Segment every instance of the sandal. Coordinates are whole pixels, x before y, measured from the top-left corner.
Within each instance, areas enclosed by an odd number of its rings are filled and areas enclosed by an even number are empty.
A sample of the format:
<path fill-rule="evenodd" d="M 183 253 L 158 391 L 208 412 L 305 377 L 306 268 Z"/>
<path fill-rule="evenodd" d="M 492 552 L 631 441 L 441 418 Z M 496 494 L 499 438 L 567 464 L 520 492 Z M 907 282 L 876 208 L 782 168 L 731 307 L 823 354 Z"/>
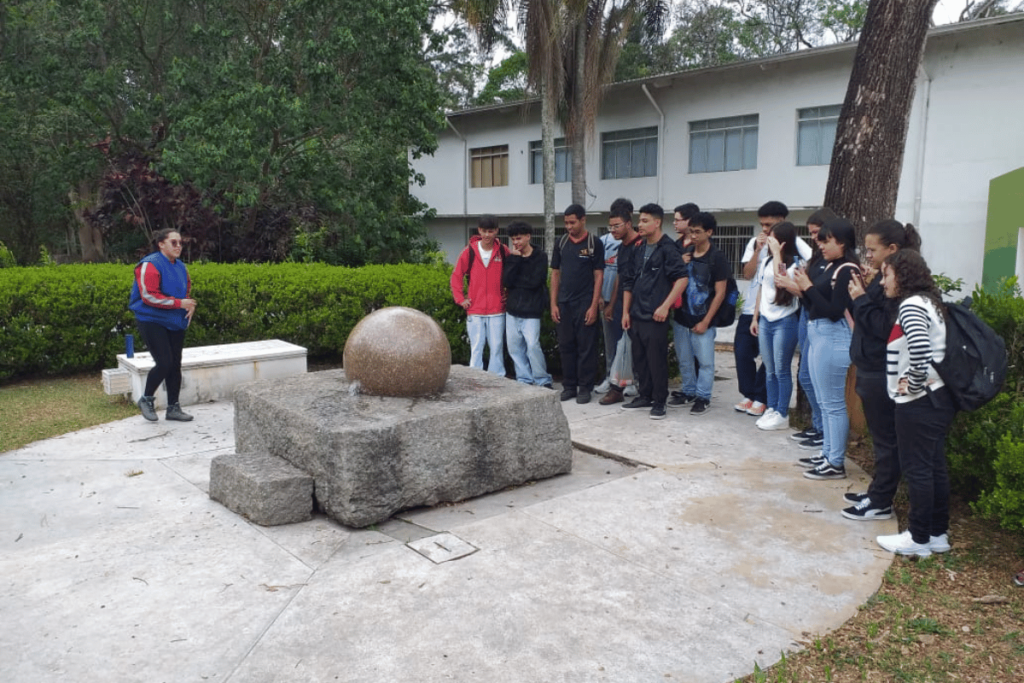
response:
<path fill-rule="evenodd" d="M 1023 570 L 1014 575 L 1013 580 L 1014 584 L 1021 587 L 1024 587 L 1024 570 Z"/>

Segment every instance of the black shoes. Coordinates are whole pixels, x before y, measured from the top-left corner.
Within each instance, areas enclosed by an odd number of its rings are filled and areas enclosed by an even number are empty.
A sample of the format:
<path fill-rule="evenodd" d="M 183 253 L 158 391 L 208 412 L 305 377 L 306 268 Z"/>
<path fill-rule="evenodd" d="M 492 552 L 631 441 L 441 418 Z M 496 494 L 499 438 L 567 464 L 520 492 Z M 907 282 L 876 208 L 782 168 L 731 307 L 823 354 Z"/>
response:
<path fill-rule="evenodd" d="M 709 401 L 702 398 L 696 398 L 694 401 L 690 411 L 690 415 L 701 415 L 706 414 L 709 409 L 710 403 Z"/>
<path fill-rule="evenodd" d="M 650 408 L 653 406 L 653 402 L 649 399 L 644 398 L 640 396 L 636 396 L 630 403 L 624 403 L 621 407 L 622 410 L 639 409 Z"/>
<path fill-rule="evenodd" d="M 696 401 L 697 397 L 693 395 L 684 394 L 680 392 L 673 392 L 667 402 L 667 406 L 678 407 L 687 405 Z"/>
<path fill-rule="evenodd" d="M 589 391 L 582 390 L 577 393 L 576 400 L 577 404 L 586 404 L 590 403 L 591 399 L 591 392 Z"/>
<path fill-rule="evenodd" d="M 185 422 L 193 420 L 193 416 L 182 411 L 179 403 L 175 403 L 168 406 L 165 415 L 165 420 Z M 155 418 L 155 411 L 154 413 L 154 420 Z"/>
<path fill-rule="evenodd" d="M 570 388 L 564 388 L 560 395 L 560 401 L 566 401 L 571 400 L 577 396 L 577 391 L 575 387 Z"/>
<path fill-rule="evenodd" d="M 154 397 L 150 396 L 142 396 L 137 403 L 137 404 L 141 411 L 144 418 L 149 421 L 157 421 L 158 417 L 154 405 Z"/>

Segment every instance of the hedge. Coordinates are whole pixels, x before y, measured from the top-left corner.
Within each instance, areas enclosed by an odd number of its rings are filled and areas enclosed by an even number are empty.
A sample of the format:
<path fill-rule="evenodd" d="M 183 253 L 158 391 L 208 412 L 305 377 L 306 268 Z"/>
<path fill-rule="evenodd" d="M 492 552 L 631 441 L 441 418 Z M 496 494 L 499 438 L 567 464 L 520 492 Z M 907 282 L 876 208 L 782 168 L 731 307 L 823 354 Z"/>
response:
<path fill-rule="evenodd" d="M 185 341 L 188 347 L 278 338 L 307 348 L 311 358 L 341 358 L 348 334 L 362 317 L 384 306 L 407 306 L 427 313 L 441 324 L 451 344 L 454 362 L 468 363 L 469 350 L 465 330 L 465 313 L 453 302 L 448 285 L 450 270 L 444 265 L 399 265 L 346 268 L 315 264 L 191 264 L 189 268 L 198 309 Z M 127 306 L 134 272 L 131 266 L 102 264 L 0 269 L 0 379 L 37 375 L 55 375 L 114 367 L 116 354 L 124 352 L 124 335 L 136 332 L 134 318 Z"/>

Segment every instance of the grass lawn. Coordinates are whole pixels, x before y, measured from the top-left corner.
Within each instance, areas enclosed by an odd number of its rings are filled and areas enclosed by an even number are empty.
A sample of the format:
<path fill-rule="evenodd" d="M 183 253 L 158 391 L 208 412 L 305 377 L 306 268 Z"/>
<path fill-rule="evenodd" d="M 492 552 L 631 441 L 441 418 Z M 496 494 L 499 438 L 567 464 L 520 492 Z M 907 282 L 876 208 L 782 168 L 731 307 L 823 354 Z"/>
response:
<path fill-rule="evenodd" d="M 1024 537 L 999 530 L 994 524 L 974 517 L 968 506 L 960 502 L 954 504 L 950 535 L 953 551 L 919 561 L 896 557 L 876 594 L 860 610 L 858 615 L 831 634 L 803 634 L 804 651 L 786 656 L 778 665 L 739 680 L 744 683 L 777 682 L 803 683 L 868 681 L 1012 683 L 1024 681 L 1024 589 L 1013 586 L 1012 575 L 1024 567 Z M 104 395 L 98 372 L 74 377 L 17 382 L 0 386 L 0 454 L 34 441 L 139 414 L 137 408 L 125 399 Z M 865 443 L 852 443 L 848 456 L 870 472 L 873 466 L 870 449 Z M 895 503 L 901 529 L 906 527 L 907 501 L 902 492 Z"/>
<path fill-rule="evenodd" d="M 104 393 L 100 374 L 98 372 L 61 378 L 23 381 L 0 385 L 0 453 L 15 449 L 32 442 L 139 414 L 138 408 L 124 398 L 108 396 Z"/>

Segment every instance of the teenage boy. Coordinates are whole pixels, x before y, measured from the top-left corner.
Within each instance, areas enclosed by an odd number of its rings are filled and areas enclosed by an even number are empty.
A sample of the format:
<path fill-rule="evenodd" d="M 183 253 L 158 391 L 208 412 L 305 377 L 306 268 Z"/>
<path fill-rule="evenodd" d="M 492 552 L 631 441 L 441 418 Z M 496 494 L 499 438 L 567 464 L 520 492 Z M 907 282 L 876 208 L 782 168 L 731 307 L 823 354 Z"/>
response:
<path fill-rule="evenodd" d="M 603 245 L 586 230 L 586 210 L 579 204 L 572 204 L 564 211 L 564 223 L 567 234 L 558 241 L 552 253 L 550 305 L 551 316 L 557 327 L 559 349 L 562 362 L 563 388 L 560 398 L 563 402 L 575 397 L 578 404 L 589 404 L 597 373 L 597 347 L 599 307 L 605 265 Z"/>
<path fill-rule="evenodd" d="M 632 220 L 633 204 L 629 199 L 619 198 L 613 202 L 609 215 L 609 230 L 619 246 L 616 260 L 614 277 L 609 269 L 606 251 L 605 285 L 611 280 L 610 299 L 604 299 L 603 318 L 607 361 L 609 365 L 609 385 L 607 394 L 598 402 L 602 405 L 610 405 L 623 402 L 624 388 L 611 383 L 610 368 L 615 359 L 615 350 L 623 332 L 621 321 L 622 317 L 622 288 L 623 276 L 630 263 L 629 254 L 631 249 L 644 241 L 634 229 Z"/>
<path fill-rule="evenodd" d="M 623 286 L 623 302 L 622 327 L 630 333 L 634 372 L 640 381 L 639 394 L 632 402 L 623 405 L 622 409 L 650 408 L 650 419 L 665 419 L 668 393 L 668 367 L 667 354 L 668 320 L 672 304 L 680 295 L 687 284 L 687 275 L 677 244 L 662 232 L 663 208 L 652 202 L 640 208 L 639 233 L 645 241 L 642 246 L 631 249 L 630 264 Z"/>
<path fill-rule="evenodd" d="M 688 220 L 690 242 L 687 266 L 688 282 L 682 305 L 674 314 L 677 353 L 682 383 L 682 396 L 673 397 L 669 405 L 682 406 L 692 400 L 691 415 L 705 415 L 710 405 L 714 378 L 714 344 L 717 330 L 711 323 L 725 299 L 731 267 L 725 254 L 713 246 L 711 239 L 718 224 L 712 213 L 700 212 Z"/>
<path fill-rule="evenodd" d="M 508 350 L 513 361 L 517 382 L 552 388 L 552 378 L 546 369 L 546 362 L 540 342 L 541 317 L 548 303 L 546 288 L 548 262 L 546 253 L 531 244 L 532 226 L 524 221 L 513 221 L 507 228 L 510 244 L 510 250 L 503 269 L 502 282 L 506 290 L 506 314 L 505 327 Z"/>
<path fill-rule="evenodd" d="M 689 233 L 689 221 L 701 211 L 696 203 L 686 203 L 674 208 L 674 214 L 673 227 L 677 237 L 676 241 L 681 251 L 684 264 L 688 264 L 692 252 L 689 248 L 691 244 Z M 668 402 L 669 406 L 682 406 L 695 400 L 696 396 L 692 394 L 685 394 L 682 383 L 679 390 L 672 391 Z M 678 315 L 678 309 L 676 309 L 670 323 L 673 330 L 673 340 L 678 339 L 681 334 L 682 325 L 676 319 Z M 683 369 L 684 361 L 681 352 L 681 345 L 674 341 L 673 345 L 681 378 L 683 376 Z M 692 356 L 689 360 L 689 367 L 693 368 L 693 359 Z"/>
<path fill-rule="evenodd" d="M 472 236 L 467 247 L 461 252 L 451 276 L 450 285 L 454 300 L 467 312 L 467 331 L 470 342 L 470 368 L 484 369 L 483 355 L 485 343 L 489 351 L 488 372 L 504 377 L 504 334 L 505 312 L 502 294 L 502 269 L 509 250 L 497 240 L 498 224 L 494 215 L 482 215 L 478 222 L 477 235 Z M 468 294 L 464 293 L 464 279 L 468 281 Z"/>
<path fill-rule="evenodd" d="M 616 345 L 622 333 L 621 325 L 616 327 L 606 317 L 604 313 L 611 305 L 614 309 L 615 299 L 613 294 L 617 278 L 617 262 L 619 250 L 621 243 L 615 236 L 612 227 L 613 218 L 609 216 L 608 232 L 600 237 L 604 250 L 605 266 L 599 305 L 599 313 L 601 320 L 601 329 L 604 346 L 604 352 L 606 376 L 599 386 L 594 389 L 596 393 L 604 393 L 608 391 L 611 385 L 611 369 Z"/>

